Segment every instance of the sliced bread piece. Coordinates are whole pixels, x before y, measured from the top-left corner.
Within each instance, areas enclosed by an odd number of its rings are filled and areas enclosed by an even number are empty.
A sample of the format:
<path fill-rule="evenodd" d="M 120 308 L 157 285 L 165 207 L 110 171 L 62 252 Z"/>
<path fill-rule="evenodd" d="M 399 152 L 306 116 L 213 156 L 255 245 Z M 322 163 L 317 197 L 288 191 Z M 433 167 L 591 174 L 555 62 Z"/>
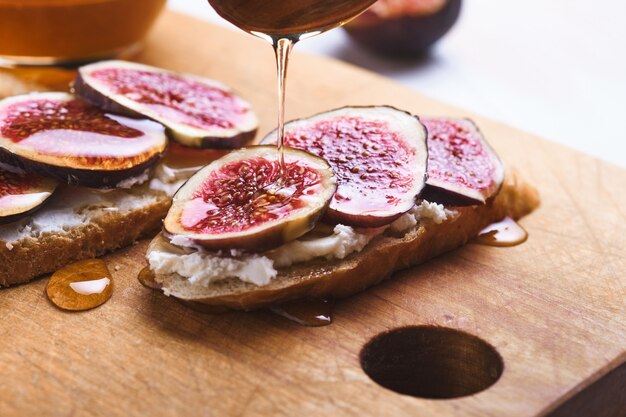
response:
<path fill-rule="evenodd" d="M 146 184 L 128 189 L 100 190 L 66 186 L 58 190 L 46 207 L 32 215 L 17 221 L 0 226 L 0 287 L 27 282 L 40 275 L 52 272 L 74 261 L 100 256 L 110 251 L 126 246 L 143 237 L 148 237 L 159 229 L 172 200 L 163 192 L 149 189 Z"/>
<path fill-rule="evenodd" d="M 352 254 L 344 259 L 330 261 L 322 259 L 302 263 L 278 270 L 278 276 L 267 285 L 259 286 L 232 278 L 211 283 L 207 286 L 195 285 L 178 274 L 156 275 L 154 280 L 160 284 L 165 292 L 177 298 L 192 302 L 235 309 L 250 310 L 302 297 L 345 297 L 361 291 L 391 276 L 393 272 L 420 264 L 432 258 L 461 246 L 477 235 L 484 227 L 507 216 L 517 219 L 531 212 L 539 206 L 539 196 L 536 189 L 522 180 L 518 173 L 508 172 L 499 194 L 484 205 L 453 208 L 460 214 L 439 224 L 428 220 L 419 223 L 402 237 L 396 237 L 384 235 L 375 238 L 360 252 Z M 156 237 L 147 251 L 158 250 L 163 244 L 163 237 Z"/>

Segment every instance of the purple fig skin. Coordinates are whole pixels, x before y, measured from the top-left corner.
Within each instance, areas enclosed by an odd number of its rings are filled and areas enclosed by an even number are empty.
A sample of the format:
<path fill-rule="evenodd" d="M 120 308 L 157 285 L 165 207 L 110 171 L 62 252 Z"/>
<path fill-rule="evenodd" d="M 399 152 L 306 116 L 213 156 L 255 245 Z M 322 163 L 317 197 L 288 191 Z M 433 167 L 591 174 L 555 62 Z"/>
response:
<path fill-rule="evenodd" d="M 476 190 L 470 190 L 463 193 L 462 187 L 454 188 L 455 183 L 448 187 L 434 184 L 435 181 L 431 178 L 427 179 L 426 185 L 421 194 L 420 197 L 425 200 L 438 203 L 447 206 L 454 206 L 459 207 L 486 204 L 497 195 L 502 186 L 504 177 L 504 164 L 493 148 L 484 137 L 475 122 L 470 119 L 465 118 L 461 119 L 446 119 L 452 122 L 458 121 L 465 124 L 471 128 L 472 132 L 479 140 L 483 148 L 489 156 L 494 165 L 496 178 L 491 178 L 495 183 L 496 187 L 490 195 L 484 195 L 479 198 L 475 196 L 471 195 L 469 191 L 473 192 Z M 424 118 L 424 123 L 428 131 L 428 125 L 431 121 L 446 120 L 439 118 Z M 428 137 L 430 142 L 432 132 L 429 132 Z"/>
<path fill-rule="evenodd" d="M 46 205 L 50 198 L 48 198 L 41 204 L 27 211 L 12 215 L 8 216 L 0 217 L 0 225 L 9 224 L 29 216 L 29 215 L 33 214 L 39 210 Z"/>
<path fill-rule="evenodd" d="M 323 223 L 330 225 L 342 224 L 354 227 L 371 228 L 375 228 L 385 226 L 391 224 L 405 213 L 403 212 L 384 217 L 379 216 L 347 215 L 336 210 L 333 210 L 329 208 L 322 220 Z"/>
<path fill-rule="evenodd" d="M 374 16 L 370 19 L 377 19 L 376 23 L 362 24 L 359 17 L 345 25 L 344 28 L 349 36 L 360 45 L 382 55 L 400 57 L 420 56 L 432 45 L 447 33 L 457 20 L 461 10 L 461 0 L 448 0 L 442 8 L 433 14 L 404 16 L 383 19 Z"/>
<path fill-rule="evenodd" d="M 0 225 L 8 224 L 19 220 L 29 216 L 33 214 L 41 209 L 47 205 L 52 199 L 52 195 L 46 199 L 40 204 L 34 207 L 29 210 L 7 216 L 0 216 Z"/>
<path fill-rule="evenodd" d="M 156 165 L 162 158 L 164 154 L 156 155 L 140 164 L 127 169 L 114 171 L 98 170 L 87 170 L 56 166 L 18 157 L 0 146 L 0 162 L 24 171 L 33 173 L 57 180 L 68 185 L 82 186 L 94 188 L 114 188 L 122 181 L 142 174 Z"/>
<path fill-rule="evenodd" d="M 198 148 L 203 149 L 214 149 L 219 150 L 236 149 L 240 148 L 249 143 L 256 137 L 258 128 L 248 132 L 243 132 L 235 136 L 230 137 L 226 140 L 222 137 L 212 136 L 214 137 L 203 137 Z M 172 129 L 166 128 L 166 133 L 171 139 L 176 140 L 176 136 Z"/>
<path fill-rule="evenodd" d="M 425 200 L 438 203 L 446 206 L 461 207 L 485 204 L 482 201 L 459 194 L 452 194 L 447 190 L 443 188 L 430 185 L 427 184 L 420 197 Z"/>
<path fill-rule="evenodd" d="M 24 174 L 17 170 L 12 169 L 6 166 L 0 166 L 0 200 L 4 200 L 0 207 L 0 225 L 13 222 L 28 216 L 39 210 L 51 200 L 59 185 L 56 181 L 47 178 Z M 21 201 L 20 196 L 36 196 L 40 199 L 27 199 L 27 201 Z M 44 196 L 45 192 L 48 196 Z"/>
<path fill-rule="evenodd" d="M 33 214 L 38 211 L 44 207 L 52 200 L 52 196 L 50 196 L 40 204 L 34 207 L 29 210 L 4 217 L 0 216 L 0 225 L 8 224 L 19 220 L 29 216 Z"/>
<path fill-rule="evenodd" d="M 122 105 L 91 86 L 87 83 L 79 71 L 72 85 L 73 92 L 84 100 L 100 108 L 105 111 L 124 116 L 135 118 L 147 118 L 158 122 L 160 121 L 155 119 Z M 258 129 L 258 125 L 255 129 L 242 132 L 234 136 L 210 136 L 198 137 L 193 140 L 198 145 L 193 147 L 204 149 L 237 149 L 251 142 L 256 136 Z M 166 134 L 170 139 L 178 142 L 185 146 L 189 146 L 189 144 L 179 139 L 179 133 L 174 129 L 164 125 Z"/>
<path fill-rule="evenodd" d="M 72 84 L 71 91 L 84 100 L 101 109 L 104 111 L 132 118 L 141 119 L 145 118 L 144 116 L 137 112 L 120 105 L 113 100 L 97 91 L 90 86 L 84 81 L 79 72 Z"/>

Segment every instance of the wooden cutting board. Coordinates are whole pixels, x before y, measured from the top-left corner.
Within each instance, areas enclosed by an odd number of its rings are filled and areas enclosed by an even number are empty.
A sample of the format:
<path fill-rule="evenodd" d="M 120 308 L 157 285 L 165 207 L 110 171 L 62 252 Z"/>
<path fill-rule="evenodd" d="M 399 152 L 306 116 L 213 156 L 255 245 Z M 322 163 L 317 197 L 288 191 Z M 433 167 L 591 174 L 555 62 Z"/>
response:
<path fill-rule="evenodd" d="M 144 265 L 145 242 L 107 257 L 117 287 L 110 302 L 92 311 L 68 314 L 53 307 L 44 296 L 45 279 L 0 292 L 0 416 L 157 416 L 355 415 L 378 416 L 544 416 L 557 410 L 555 415 L 625 415 L 626 360 L 626 172 L 622 169 L 495 122 L 424 97 L 379 76 L 342 63 L 318 57 L 296 54 L 291 64 L 288 91 L 288 117 L 293 118 L 348 104 L 390 104 L 421 115 L 473 116 L 505 161 L 518 168 L 541 190 L 542 208 L 521 221 L 531 234 L 526 244 L 510 248 L 485 247 L 471 244 L 420 267 L 397 274 L 394 279 L 336 304 L 334 324 L 319 328 L 305 328 L 267 312 L 203 315 L 138 284 L 135 276 Z M 378 333 L 401 326 L 426 324 L 450 327 L 473 334 L 492 344 L 504 359 L 504 374 L 494 386 L 472 396 L 446 400 L 420 399 L 386 390 L 369 379 L 358 364 L 361 347 Z M 262 121 L 260 132 L 268 132 L 275 124 L 275 78 L 272 48 L 251 37 L 168 12 L 155 28 L 139 60 L 153 65 L 205 75 L 229 83 L 251 100 Z"/>

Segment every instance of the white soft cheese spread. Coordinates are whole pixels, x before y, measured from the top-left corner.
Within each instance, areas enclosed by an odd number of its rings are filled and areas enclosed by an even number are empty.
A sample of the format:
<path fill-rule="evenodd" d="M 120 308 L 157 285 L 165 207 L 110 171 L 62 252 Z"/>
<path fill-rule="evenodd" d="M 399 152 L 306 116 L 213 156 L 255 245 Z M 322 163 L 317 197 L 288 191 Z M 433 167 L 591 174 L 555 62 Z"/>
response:
<path fill-rule="evenodd" d="M 132 188 L 133 186 L 140 185 L 148 181 L 150 176 L 150 170 L 146 169 L 140 174 L 136 176 L 127 178 L 121 181 L 115 185 L 115 188 L 128 189 Z"/>
<path fill-rule="evenodd" d="M 320 257 L 330 260 L 335 259 L 343 259 L 352 253 L 359 252 L 376 236 L 384 232 L 384 228 L 368 229 L 357 231 L 353 228 L 349 226 L 339 224 L 335 226 L 331 235 L 314 239 L 307 240 L 301 239 L 289 242 L 275 249 L 265 253 L 265 256 L 272 260 L 276 267 L 286 267 L 296 263 L 305 262 Z"/>
<path fill-rule="evenodd" d="M 161 179 L 163 178 L 155 177 L 150 180 L 149 186 L 151 189 L 164 192 L 168 196 L 172 197 L 180 187 L 184 184 L 186 180 L 180 180 L 168 181 Z"/>
<path fill-rule="evenodd" d="M 124 212 L 148 205 L 156 200 L 156 196 L 142 194 L 133 190 L 138 186 L 150 180 L 149 189 L 162 191 L 171 197 L 192 173 L 186 172 L 184 176 L 169 171 L 160 163 L 154 170 L 154 177 L 150 179 L 150 170 L 146 170 L 137 176 L 128 178 L 116 184 L 116 189 L 109 190 L 80 187 L 63 186 L 59 188 L 43 208 L 32 215 L 11 223 L 0 225 L 0 245 L 5 245 L 7 249 L 12 250 L 17 241 L 28 237 L 36 238 L 45 233 L 63 233 L 74 227 L 87 222 L 107 211 L 119 211 Z M 24 172 L 16 168 L 0 163 L 0 168 L 14 172 Z"/>
<path fill-rule="evenodd" d="M 217 254 L 210 255 L 197 251 L 183 254 L 173 253 L 164 248 L 158 248 L 162 250 L 149 250 L 147 257 L 151 270 L 157 274 L 167 274 L 176 273 L 188 279 L 190 283 L 203 286 L 207 286 L 212 282 L 231 277 L 236 277 L 242 281 L 252 283 L 259 286 L 268 284 L 277 274 L 271 260 L 263 255 L 249 254 L 232 257 L 221 256 Z M 163 290 L 167 295 L 167 288 Z"/>
<path fill-rule="evenodd" d="M 154 171 L 154 176 L 150 179 L 150 169 L 146 170 L 137 176 L 126 179 L 117 184 L 115 189 L 107 190 L 92 189 L 81 187 L 62 186 L 42 209 L 32 215 L 11 223 L 0 226 L 0 244 L 4 244 L 11 251 L 16 242 L 27 237 L 36 238 L 45 233 L 63 233 L 76 226 L 88 222 L 95 217 L 102 215 L 103 211 L 126 211 L 145 206 L 155 200 L 155 196 L 143 195 L 132 190 L 137 186 L 150 180 L 149 188 L 160 191 L 172 196 L 188 178 L 193 172 L 176 173 L 159 164 Z M 0 163 L 0 168 L 16 172 L 24 172 L 13 167 Z"/>
<path fill-rule="evenodd" d="M 207 286 L 211 283 L 230 278 L 235 278 L 261 286 L 269 283 L 277 274 L 277 269 L 323 257 L 328 260 L 343 259 L 353 253 L 362 251 L 371 240 L 384 233 L 387 227 L 396 233 L 408 232 L 416 227 L 419 222 L 429 220 L 439 224 L 458 215 L 457 211 L 447 209 L 440 204 L 423 201 L 388 226 L 370 229 L 357 229 L 344 225 L 336 225 L 330 235 L 311 239 L 306 236 L 261 254 L 246 254 L 236 251 L 228 253 L 202 251 L 191 247 L 187 238 L 174 236 L 171 242 L 184 248 L 168 244 L 153 246 L 148 250 L 147 257 L 151 269 L 158 275 L 167 275 L 176 273 L 192 283 Z M 163 292 L 168 292 L 166 287 Z"/>
<path fill-rule="evenodd" d="M 150 181 L 149 186 L 151 189 L 161 191 L 171 197 L 175 194 L 178 189 L 192 176 L 194 172 L 181 170 L 177 171 L 170 169 L 163 164 L 159 164 L 154 171 L 153 177 Z"/>
<path fill-rule="evenodd" d="M 45 233 L 65 233 L 71 228 L 87 222 L 94 218 L 101 216 L 107 211 L 118 211 L 123 212 L 147 205 L 155 201 L 156 197 L 152 195 L 143 195 L 124 190 L 101 190 L 78 187 L 70 187 L 62 186 L 51 198 L 44 208 L 31 215 L 17 221 L 0 226 L 0 244 L 4 244 L 11 251 L 16 242 L 24 238 L 36 238 Z"/>
<path fill-rule="evenodd" d="M 416 204 L 413 208 L 389 225 L 390 230 L 399 233 L 408 231 L 416 226 L 421 221 L 425 221 L 426 220 L 434 222 L 436 224 L 440 224 L 447 220 L 454 220 L 459 215 L 458 211 L 445 208 L 442 204 L 434 203 L 423 200 L 418 204 Z"/>

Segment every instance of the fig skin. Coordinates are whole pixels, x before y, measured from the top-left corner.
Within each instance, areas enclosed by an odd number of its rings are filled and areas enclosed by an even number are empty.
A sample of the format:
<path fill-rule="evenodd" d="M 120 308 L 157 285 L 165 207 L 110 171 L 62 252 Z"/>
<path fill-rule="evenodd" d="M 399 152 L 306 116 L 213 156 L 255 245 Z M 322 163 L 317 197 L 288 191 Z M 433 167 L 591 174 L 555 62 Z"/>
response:
<path fill-rule="evenodd" d="M 0 203 L 0 225 L 13 222 L 28 216 L 39 210 L 48 203 L 58 187 L 58 183 L 54 180 L 47 178 L 36 176 L 32 174 L 27 174 L 16 171 L 4 169 L 7 167 L 0 166 L 0 177 L 3 181 L 0 183 L 0 202 L 4 198 L 20 194 L 14 194 L 10 192 L 4 195 L 1 193 L 2 189 L 5 185 L 6 176 L 18 177 L 12 179 L 17 182 L 18 187 L 23 180 L 24 191 L 26 195 L 36 193 L 49 193 L 37 203 L 33 203 L 29 206 L 21 206 L 17 208 L 13 207 L 7 207 Z"/>
<path fill-rule="evenodd" d="M 50 200 L 48 197 L 42 204 L 36 206 L 29 210 L 12 215 L 6 216 L 0 216 L 0 225 L 3 225 L 15 222 L 28 216 L 33 214 L 45 206 Z"/>
<path fill-rule="evenodd" d="M 121 68 L 141 69 L 158 73 L 177 75 L 191 79 L 202 80 L 201 77 L 192 76 L 145 65 L 120 61 L 106 61 L 79 68 L 78 73 L 71 87 L 75 93 L 86 101 L 108 112 L 134 118 L 148 118 L 164 125 L 167 136 L 171 139 L 185 146 L 206 149 L 237 149 L 252 141 L 256 136 L 258 128 L 258 121 L 255 116 L 255 127 L 250 130 L 242 131 L 233 136 L 205 135 L 190 134 L 174 127 L 161 116 L 156 116 L 151 113 L 142 113 L 122 104 L 90 85 L 83 75 L 93 66 L 101 66 L 105 68 L 113 68 L 117 65 Z M 239 95 L 224 85 L 225 90 L 237 96 Z"/>
<path fill-rule="evenodd" d="M 343 26 L 347 33 L 352 39 L 363 47 L 380 54 L 392 57 L 415 57 L 423 55 L 432 45 L 449 31 L 458 19 L 461 7 L 461 0 L 447 0 L 442 8 L 433 13 L 423 14 L 413 14 L 387 18 L 378 16 L 370 11 L 366 11 L 360 16 Z"/>
<path fill-rule="evenodd" d="M 148 130 L 139 130 L 119 122 L 121 126 L 133 129 L 144 135 L 155 135 L 151 140 L 160 140 L 160 145 L 150 150 L 151 155 L 145 160 L 128 167 L 108 169 L 95 165 L 79 164 L 79 167 L 71 166 L 71 158 L 81 158 L 72 156 L 67 158 L 68 163 L 56 161 L 60 156 L 51 154 L 52 160 L 43 160 L 49 156 L 45 153 L 38 155 L 36 151 L 31 154 L 19 148 L 12 149 L 12 140 L 1 135 L 0 150 L 0 162 L 19 170 L 52 178 L 69 185 L 77 185 L 96 188 L 114 188 L 119 183 L 127 179 L 141 175 L 159 162 L 165 154 L 167 147 L 167 139 L 160 125 L 145 119 L 137 120 L 133 119 L 133 123 L 149 123 Z M 12 106 L 27 103 L 31 101 L 48 100 L 55 103 L 70 102 L 78 99 L 66 93 L 51 92 L 53 93 L 33 93 L 25 95 L 11 97 L 0 101 L 0 106 Z"/>
<path fill-rule="evenodd" d="M 504 178 L 504 165 L 499 156 L 485 138 L 475 122 L 467 118 L 456 119 L 446 118 L 424 118 L 423 121 L 427 128 L 430 123 L 439 122 L 448 122 L 463 125 L 468 128 L 481 144 L 483 149 L 488 156 L 493 164 L 495 178 L 489 178 L 495 182 L 495 187 L 493 191 L 486 195 L 479 190 L 471 189 L 466 187 L 465 189 L 460 185 L 452 183 L 448 184 L 439 182 L 432 175 L 427 179 L 425 187 L 420 197 L 431 202 L 436 202 L 448 206 L 455 206 L 459 207 L 485 204 L 496 196 L 502 186 Z M 432 135 L 437 133 L 429 130 L 429 146 L 431 145 Z M 434 155 L 435 151 L 431 150 L 428 155 Z"/>
<path fill-rule="evenodd" d="M 28 216 L 33 214 L 45 206 L 50 200 L 48 197 L 43 203 L 28 210 L 20 213 L 7 216 L 0 216 L 0 225 L 3 225 L 15 222 Z"/>
<path fill-rule="evenodd" d="M 476 205 L 481 205 L 485 203 L 483 201 L 459 194 L 452 194 L 447 190 L 441 187 L 427 185 L 422 193 L 421 198 L 430 202 L 435 202 L 445 206 L 462 207 Z"/>
<path fill-rule="evenodd" d="M 335 176 L 329 164 L 324 160 L 310 153 L 301 150 L 285 147 L 285 160 L 288 165 L 295 160 L 307 160 L 307 166 L 312 166 L 322 174 L 318 186 L 322 187 L 317 194 L 310 196 L 318 199 L 313 206 L 307 204 L 305 212 L 301 212 L 294 216 L 263 223 L 259 226 L 251 226 L 242 231 L 230 231 L 222 232 L 220 237 L 218 232 L 207 233 L 190 231 L 182 225 L 182 219 L 187 204 L 199 197 L 193 197 L 195 193 L 203 187 L 209 175 L 226 165 L 253 158 L 258 157 L 273 161 L 277 160 L 277 150 L 275 146 L 266 146 L 258 145 L 234 151 L 206 166 L 189 179 L 177 192 L 174 196 L 172 206 L 164 221 L 164 235 L 176 244 L 175 239 L 179 237 L 192 244 L 208 250 L 226 250 L 233 249 L 259 252 L 275 248 L 285 243 L 296 239 L 313 229 L 326 210 L 337 188 Z"/>
<path fill-rule="evenodd" d="M 379 209 L 374 211 L 372 207 L 362 207 L 362 210 L 349 212 L 336 201 L 332 201 L 322 221 L 331 224 L 342 224 L 357 227 L 373 228 L 388 225 L 397 219 L 413 207 L 416 198 L 422 191 L 426 181 L 427 163 L 428 152 L 426 142 L 427 134 L 426 129 L 421 123 L 419 118 L 407 112 L 388 105 L 378 106 L 347 106 L 323 112 L 304 118 L 289 121 L 285 126 L 286 138 L 286 145 L 293 146 L 289 141 L 290 129 L 298 129 L 300 124 L 306 124 L 313 119 L 316 124 L 326 116 L 330 115 L 331 119 L 337 117 L 341 118 L 344 113 L 349 115 L 353 113 L 358 116 L 360 112 L 369 112 L 370 110 L 391 111 L 395 122 L 401 114 L 405 121 L 411 121 L 411 132 L 422 137 L 418 143 L 413 143 L 417 156 L 414 162 L 419 165 L 417 171 L 409 173 L 418 186 L 414 191 L 413 197 L 409 199 L 402 199 L 400 207 L 390 206 L 387 211 Z M 277 139 L 276 129 L 266 135 L 262 140 L 261 144 L 275 144 Z M 330 158 L 324 153 L 329 149 L 322 147 L 314 146 L 315 150 L 308 150 L 313 153 L 321 152 L 321 157 Z M 337 172 L 338 177 L 342 177 L 341 171 L 342 167 L 338 165 L 334 166 L 331 160 L 331 165 Z M 338 192 L 342 192 L 342 184 L 350 184 L 349 180 L 343 183 L 339 179 L 338 184 Z M 375 119 L 366 117 L 362 120 L 371 121 Z M 355 155 L 355 160 L 359 160 L 360 155 Z"/>
<path fill-rule="evenodd" d="M 69 185 L 105 189 L 114 188 L 121 182 L 127 179 L 143 175 L 146 171 L 151 169 L 163 158 L 163 154 L 157 155 L 140 164 L 128 169 L 112 171 L 100 170 L 88 170 L 57 166 L 34 161 L 18 157 L 0 146 L 0 163 L 4 163 L 17 169 L 38 174 L 50 178 Z"/>

